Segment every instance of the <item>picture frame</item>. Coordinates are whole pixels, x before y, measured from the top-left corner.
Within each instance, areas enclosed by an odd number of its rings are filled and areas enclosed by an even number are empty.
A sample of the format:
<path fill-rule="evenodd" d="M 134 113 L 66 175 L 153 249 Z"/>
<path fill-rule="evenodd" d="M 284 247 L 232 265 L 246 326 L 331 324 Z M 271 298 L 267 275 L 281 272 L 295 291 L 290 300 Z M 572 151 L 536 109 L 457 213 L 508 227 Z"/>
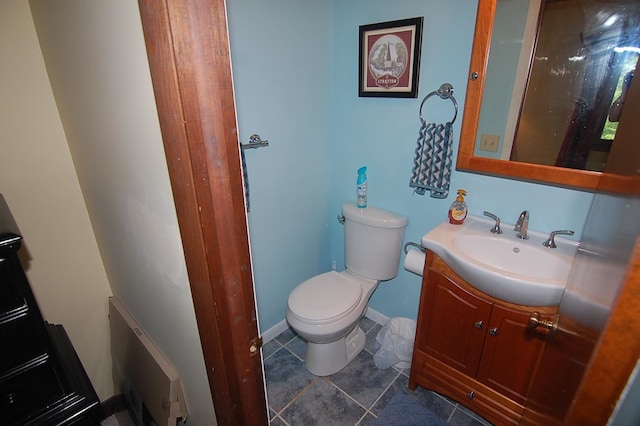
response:
<path fill-rule="evenodd" d="M 359 27 L 359 97 L 378 97 L 417 98 L 423 26 L 424 17 L 406 19 L 363 25 Z"/>

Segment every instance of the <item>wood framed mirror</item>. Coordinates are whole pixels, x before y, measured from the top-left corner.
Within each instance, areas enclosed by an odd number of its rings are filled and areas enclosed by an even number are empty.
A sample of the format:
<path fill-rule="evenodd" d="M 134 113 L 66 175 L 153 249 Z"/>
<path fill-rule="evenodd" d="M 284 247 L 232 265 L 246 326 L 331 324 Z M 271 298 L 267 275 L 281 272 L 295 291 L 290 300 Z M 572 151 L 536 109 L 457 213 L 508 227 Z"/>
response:
<path fill-rule="evenodd" d="M 595 190 L 598 186 L 610 151 L 617 141 L 615 132 L 618 122 L 631 119 L 633 114 L 620 114 L 640 55 L 640 4 L 633 0 L 614 0 L 606 2 L 595 0 L 479 0 L 457 164 L 459 170 L 481 173 L 578 189 Z M 531 100 L 537 95 L 542 101 Z"/>

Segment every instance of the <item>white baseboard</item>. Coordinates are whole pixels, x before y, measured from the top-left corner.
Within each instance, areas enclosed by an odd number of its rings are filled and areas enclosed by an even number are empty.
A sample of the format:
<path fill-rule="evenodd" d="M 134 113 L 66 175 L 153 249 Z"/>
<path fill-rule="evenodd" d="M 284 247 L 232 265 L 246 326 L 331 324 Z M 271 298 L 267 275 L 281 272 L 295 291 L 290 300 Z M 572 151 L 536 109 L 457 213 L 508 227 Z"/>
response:
<path fill-rule="evenodd" d="M 262 332 L 263 345 L 274 339 L 276 337 L 289 328 L 288 323 L 284 319 L 267 330 L 263 334 Z M 368 306 L 365 316 L 371 320 L 383 326 L 390 318 L 383 314 L 369 307 Z"/>
<path fill-rule="evenodd" d="M 384 325 L 390 318 L 387 316 L 369 307 L 368 306 L 365 316 L 375 322 L 381 325 Z"/>
<path fill-rule="evenodd" d="M 263 345 L 274 339 L 276 337 L 289 328 L 288 324 L 284 318 L 283 320 L 278 323 L 274 326 L 270 328 L 263 333 L 262 332 Z"/>

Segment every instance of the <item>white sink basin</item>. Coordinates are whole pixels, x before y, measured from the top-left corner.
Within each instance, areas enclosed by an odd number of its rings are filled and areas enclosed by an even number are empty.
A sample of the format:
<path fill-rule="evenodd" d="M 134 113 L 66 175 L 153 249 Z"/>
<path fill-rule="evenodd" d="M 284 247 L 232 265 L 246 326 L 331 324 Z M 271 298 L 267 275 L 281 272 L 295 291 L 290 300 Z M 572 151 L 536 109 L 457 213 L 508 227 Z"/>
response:
<path fill-rule="evenodd" d="M 492 234 L 489 230 L 493 227 L 494 221 L 474 216 L 468 216 L 463 225 L 454 225 L 444 222 L 422 237 L 421 245 L 437 254 L 458 274 L 478 290 L 502 300 L 517 304 L 536 306 L 557 306 L 560 302 L 578 246 L 577 242 L 556 237 L 557 248 L 551 249 L 541 245 L 548 238 L 548 234 L 530 231 L 528 240 L 518 239 L 512 225 L 502 224 L 503 234 Z"/>

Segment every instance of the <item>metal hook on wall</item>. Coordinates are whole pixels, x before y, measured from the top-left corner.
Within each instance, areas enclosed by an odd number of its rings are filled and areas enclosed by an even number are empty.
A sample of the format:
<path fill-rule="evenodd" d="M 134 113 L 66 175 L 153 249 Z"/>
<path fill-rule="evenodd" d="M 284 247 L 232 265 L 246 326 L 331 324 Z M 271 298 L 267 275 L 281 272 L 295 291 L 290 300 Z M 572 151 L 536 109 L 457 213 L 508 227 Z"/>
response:
<path fill-rule="evenodd" d="M 256 134 L 252 134 L 249 139 L 249 143 L 241 144 L 241 146 L 245 149 L 254 149 L 268 146 L 269 144 L 268 140 L 262 140 L 259 135 Z"/>

